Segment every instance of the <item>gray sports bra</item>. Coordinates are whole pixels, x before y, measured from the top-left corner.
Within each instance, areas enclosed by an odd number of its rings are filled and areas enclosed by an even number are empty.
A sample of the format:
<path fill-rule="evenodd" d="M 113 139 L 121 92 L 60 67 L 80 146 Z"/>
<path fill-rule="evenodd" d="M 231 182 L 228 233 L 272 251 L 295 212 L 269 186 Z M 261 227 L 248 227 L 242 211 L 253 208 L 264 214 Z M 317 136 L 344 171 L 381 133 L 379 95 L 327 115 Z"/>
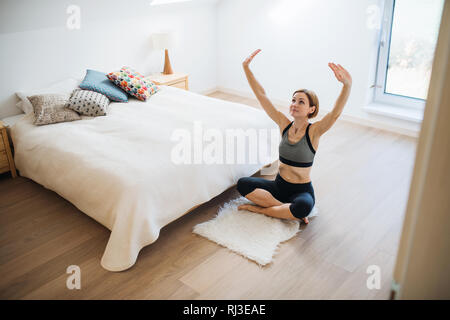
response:
<path fill-rule="evenodd" d="M 282 137 L 279 147 L 279 160 L 283 163 L 293 166 L 298 167 L 308 167 L 312 166 L 314 158 L 316 152 L 313 147 L 310 140 L 309 133 L 309 128 L 311 123 L 308 124 L 305 135 L 301 138 L 298 142 L 294 143 L 289 142 L 287 130 L 292 126 L 293 122 L 292 122 L 283 130 Z"/>

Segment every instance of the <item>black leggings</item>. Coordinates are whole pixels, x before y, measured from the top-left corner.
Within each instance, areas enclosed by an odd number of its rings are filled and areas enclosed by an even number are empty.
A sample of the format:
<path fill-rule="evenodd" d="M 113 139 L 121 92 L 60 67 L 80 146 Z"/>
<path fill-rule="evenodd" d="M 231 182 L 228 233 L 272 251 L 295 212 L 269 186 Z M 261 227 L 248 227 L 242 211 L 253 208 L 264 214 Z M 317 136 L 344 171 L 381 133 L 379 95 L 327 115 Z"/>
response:
<path fill-rule="evenodd" d="M 274 181 L 261 178 L 253 177 L 244 177 L 239 179 L 237 183 L 237 189 L 241 195 L 245 197 L 249 193 L 258 188 L 266 190 L 271 193 L 273 197 L 283 203 L 290 203 L 289 208 L 293 216 L 300 219 L 308 216 L 313 208 L 315 203 L 315 199 L 314 190 L 311 182 L 303 183 L 290 183 L 284 180 L 278 173 Z"/>

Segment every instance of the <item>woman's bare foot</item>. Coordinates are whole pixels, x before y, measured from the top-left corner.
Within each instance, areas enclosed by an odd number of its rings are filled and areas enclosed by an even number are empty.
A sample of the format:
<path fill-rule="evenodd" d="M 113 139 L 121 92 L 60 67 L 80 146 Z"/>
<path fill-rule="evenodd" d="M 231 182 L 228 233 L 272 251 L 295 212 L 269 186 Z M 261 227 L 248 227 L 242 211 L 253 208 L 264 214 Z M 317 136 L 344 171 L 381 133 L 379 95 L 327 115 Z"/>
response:
<path fill-rule="evenodd" d="M 246 208 L 247 204 L 243 204 L 238 206 L 238 210 L 246 210 Z"/>
<path fill-rule="evenodd" d="M 247 204 L 243 204 L 239 206 L 238 205 L 238 210 L 247 210 L 253 212 L 259 213 L 259 211 L 258 209 L 262 208 L 261 207 L 254 205 Z"/>
<path fill-rule="evenodd" d="M 259 213 L 263 213 L 260 211 L 264 209 L 265 208 L 255 205 L 247 204 L 243 204 L 238 206 L 238 210 L 247 210 L 251 212 Z M 309 221 L 307 217 L 301 219 L 305 224 L 309 224 Z"/>

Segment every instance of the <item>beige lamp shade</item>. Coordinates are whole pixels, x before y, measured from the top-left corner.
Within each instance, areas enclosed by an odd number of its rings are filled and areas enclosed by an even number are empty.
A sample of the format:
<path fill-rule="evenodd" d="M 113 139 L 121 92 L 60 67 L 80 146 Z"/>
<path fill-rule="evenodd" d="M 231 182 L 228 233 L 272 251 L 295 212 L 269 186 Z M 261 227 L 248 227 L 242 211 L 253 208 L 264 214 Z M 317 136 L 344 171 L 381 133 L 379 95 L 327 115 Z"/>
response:
<path fill-rule="evenodd" d="M 172 49 L 174 43 L 173 39 L 173 35 L 170 33 L 154 33 L 152 36 L 153 48 L 157 50 Z"/>

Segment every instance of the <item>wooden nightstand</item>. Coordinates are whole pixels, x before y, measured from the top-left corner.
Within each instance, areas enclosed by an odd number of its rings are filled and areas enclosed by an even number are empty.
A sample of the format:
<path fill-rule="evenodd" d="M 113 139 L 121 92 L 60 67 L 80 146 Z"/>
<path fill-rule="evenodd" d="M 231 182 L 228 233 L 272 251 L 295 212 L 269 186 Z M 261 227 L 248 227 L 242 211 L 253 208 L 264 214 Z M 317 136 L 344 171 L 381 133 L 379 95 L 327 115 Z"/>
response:
<path fill-rule="evenodd" d="M 17 175 L 14 162 L 13 160 L 8 137 L 7 131 L 2 121 L 0 121 L 0 173 L 5 173 L 3 172 L 11 171 L 12 176 L 13 178 L 17 177 Z"/>
<path fill-rule="evenodd" d="M 179 88 L 183 89 L 188 90 L 188 74 L 180 73 L 175 73 L 167 75 L 160 73 L 158 74 L 150 75 L 145 78 L 157 84 L 158 85 L 165 85 Z"/>

